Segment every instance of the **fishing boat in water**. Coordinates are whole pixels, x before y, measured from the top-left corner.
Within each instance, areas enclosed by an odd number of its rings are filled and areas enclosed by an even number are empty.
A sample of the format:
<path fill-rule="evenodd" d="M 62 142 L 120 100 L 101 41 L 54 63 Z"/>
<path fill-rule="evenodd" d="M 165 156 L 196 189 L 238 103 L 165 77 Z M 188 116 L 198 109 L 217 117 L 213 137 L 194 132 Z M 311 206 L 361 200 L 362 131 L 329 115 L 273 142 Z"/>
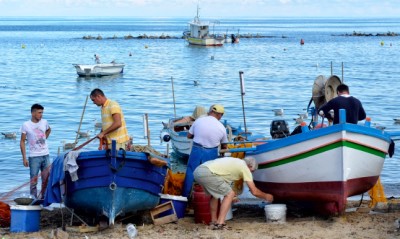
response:
<path fill-rule="evenodd" d="M 110 76 L 119 74 L 123 73 L 123 70 L 125 66 L 125 64 L 121 63 L 99 63 L 97 64 L 73 64 L 76 70 L 77 74 L 81 77 L 95 77 Z"/>
<path fill-rule="evenodd" d="M 191 45 L 206 46 L 223 46 L 225 39 L 223 36 L 218 36 L 209 32 L 210 22 L 206 21 L 201 21 L 199 17 L 199 5 L 197 8 L 197 13 L 195 18 L 190 22 L 189 23 L 189 32 L 185 32 L 184 35 L 185 35 L 187 40 Z"/>
<path fill-rule="evenodd" d="M 167 170 L 167 159 L 141 152 L 132 152 L 121 149 L 117 150 L 115 144 L 114 140 L 112 150 L 84 151 L 72 151 L 68 153 L 75 153 L 76 159 L 71 161 L 71 158 L 62 156 L 57 158 L 53 164 L 49 182 L 52 186 L 47 189 L 45 200 L 46 204 L 56 202 L 62 199 L 57 195 L 60 179 L 65 182 L 65 195 L 64 202 L 66 206 L 84 214 L 97 218 L 102 215 L 107 217 L 109 225 L 113 225 L 116 217 L 131 213 L 151 209 L 158 205 Z M 69 169 L 63 178 L 60 174 L 64 175 L 64 170 L 57 167 L 60 166 L 67 165 Z"/>

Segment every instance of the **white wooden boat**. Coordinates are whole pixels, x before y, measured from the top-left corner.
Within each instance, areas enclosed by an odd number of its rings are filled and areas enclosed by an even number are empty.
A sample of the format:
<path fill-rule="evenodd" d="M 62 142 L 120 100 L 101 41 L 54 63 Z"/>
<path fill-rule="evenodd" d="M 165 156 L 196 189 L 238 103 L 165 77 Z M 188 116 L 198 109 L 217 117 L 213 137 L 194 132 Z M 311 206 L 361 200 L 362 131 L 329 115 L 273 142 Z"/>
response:
<path fill-rule="evenodd" d="M 179 118 L 171 118 L 168 123 L 163 123 L 163 128 L 160 136 L 161 142 L 167 142 L 171 141 L 174 156 L 184 163 L 187 163 L 191 150 L 192 146 L 192 139 L 188 139 L 187 136 L 190 127 L 194 121 L 194 119 L 190 120 L 185 120 L 190 117 L 181 117 Z M 242 130 L 241 126 L 237 127 L 233 127 L 225 120 L 223 123 L 227 131 L 228 142 L 231 142 L 236 136 L 241 135 L 245 137 L 249 140 L 263 138 L 265 137 L 261 135 L 253 135 L 249 132 L 246 134 L 244 130 Z"/>
<path fill-rule="evenodd" d="M 190 32 L 186 34 L 187 36 L 187 40 L 191 45 L 206 46 L 223 46 L 225 39 L 223 36 L 217 36 L 213 34 L 210 34 L 209 29 L 210 23 L 207 21 L 200 21 L 199 16 L 199 5 L 197 8 L 197 14 L 193 21 L 189 22 L 189 30 Z"/>
<path fill-rule="evenodd" d="M 389 151 L 389 147 L 393 142 L 390 134 L 378 129 L 367 126 L 345 123 L 343 119 L 340 124 L 305 132 L 279 139 L 248 149 L 247 156 L 254 156 L 260 166 L 253 174 L 255 183 L 261 190 L 273 194 L 275 201 L 290 201 L 311 202 L 317 212 L 323 214 L 339 214 L 344 212 L 348 197 L 361 194 L 371 189 L 377 181 L 381 173 L 385 158 Z"/>
<path fill-rule="evenodd" d="M 76 70 L 78 75 L 82 77 L 96 77 L 109 76 L 123 73 L 123 71 L 125 64 L 121 63 L 101 63 L 97 64 L 91 64 L 93 65 L 87 64 L 73 64 Z"/>

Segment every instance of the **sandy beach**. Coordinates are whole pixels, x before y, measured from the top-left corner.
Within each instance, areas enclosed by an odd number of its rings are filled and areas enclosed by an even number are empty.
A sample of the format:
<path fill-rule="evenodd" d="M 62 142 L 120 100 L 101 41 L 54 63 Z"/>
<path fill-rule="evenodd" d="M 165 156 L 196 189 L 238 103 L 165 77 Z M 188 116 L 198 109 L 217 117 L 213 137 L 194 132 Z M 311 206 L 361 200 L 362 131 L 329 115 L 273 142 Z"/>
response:
<path fill-rule="evenodd" d="M 389 201 L 389 208 L 382 210 L 369 210 L 368 201 L 364 201 L 359 208 L 360 201 L 350 201 L 344 215 L 332 217 L 324 217 L 311 214 L 304 211 L 293 211 L 289 206 L 286 218 L 286 223 L 267 223 L 264 210 L 260 205 L 250 204 L 241 204 L 233 206 L 233 218 L 226 222 L 232 230 L 210 230 L 208 226 L 203 224 L 195 224 L 193 214 L 188 214 L 176 222 L 160 225 L 153 225 L 150 215 L 145 214 L 116 221 L 115 227 L 105 227 L 95 232 L 78 232 L 80 221 L 75 218 L 70 227 L 71 215 L 66 209 L 43 210 L 41 216 L 40 231 L 32 233 L 10 233 L 10 228 L 1 228 L 1 239 L 16 238 L 33 238 L 37 239 L 62 238 L 88 238 L 92 239 L 109 238 L 128 238 L 126 227 L 127 223 L 135 223 L 138 231 L 137 238 L 200 238 L 204 239 L 221 238 L 298 238 L 306 239 L 329 238 L 345 239 L 344 238 L 361 239 L 400 238 L 400 232 L 396 224 L 396 219 L 400 218 L 400 211 L 394 202 Z M 61 230 L 64 224 L 66 231 Z"/>

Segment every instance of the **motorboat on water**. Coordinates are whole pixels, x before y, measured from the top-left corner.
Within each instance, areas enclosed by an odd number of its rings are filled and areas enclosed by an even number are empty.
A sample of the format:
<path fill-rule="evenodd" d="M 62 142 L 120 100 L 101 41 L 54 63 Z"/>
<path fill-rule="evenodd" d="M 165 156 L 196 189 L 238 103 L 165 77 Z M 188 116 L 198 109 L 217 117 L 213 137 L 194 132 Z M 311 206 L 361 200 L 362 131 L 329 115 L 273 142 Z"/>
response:
<path fill-rule="evenodd" d="M 124 70 L 125 64 L 123 63 L 118 63 L 112 62 L 110 63 L 106 63 L 86 64 L 73 64 L 76 70 L 78 75 L 82 77 L 98 77 L 115 75 L 123 73 L 123 68 Z"/>

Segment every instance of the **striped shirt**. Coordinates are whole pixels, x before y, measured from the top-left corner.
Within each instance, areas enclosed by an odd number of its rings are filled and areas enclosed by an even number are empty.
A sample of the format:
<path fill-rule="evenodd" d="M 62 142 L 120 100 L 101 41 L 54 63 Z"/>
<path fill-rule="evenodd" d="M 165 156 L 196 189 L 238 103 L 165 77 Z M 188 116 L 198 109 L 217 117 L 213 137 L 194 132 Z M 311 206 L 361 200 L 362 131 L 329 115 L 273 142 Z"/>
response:
<path fill-rule="evenodd" d="M 127 131 L 126 124 L 122 110 L 117 102 L 109 99 L 107 99 L 107 100 L 101 109 L 102 127 L 103 131 L 104 131 L 111 126 L 113 122 L 113 118 L 112 115 L 115 114 L 120 114 L 121 118 L 121 127 L 111 132 L 106 135 L 108 145 L 109 144 L 111 144 L 111 139 L 115 139 L 117 143 L 124 143 L 128 141 L 129 140 L 129 136 Z"/>

